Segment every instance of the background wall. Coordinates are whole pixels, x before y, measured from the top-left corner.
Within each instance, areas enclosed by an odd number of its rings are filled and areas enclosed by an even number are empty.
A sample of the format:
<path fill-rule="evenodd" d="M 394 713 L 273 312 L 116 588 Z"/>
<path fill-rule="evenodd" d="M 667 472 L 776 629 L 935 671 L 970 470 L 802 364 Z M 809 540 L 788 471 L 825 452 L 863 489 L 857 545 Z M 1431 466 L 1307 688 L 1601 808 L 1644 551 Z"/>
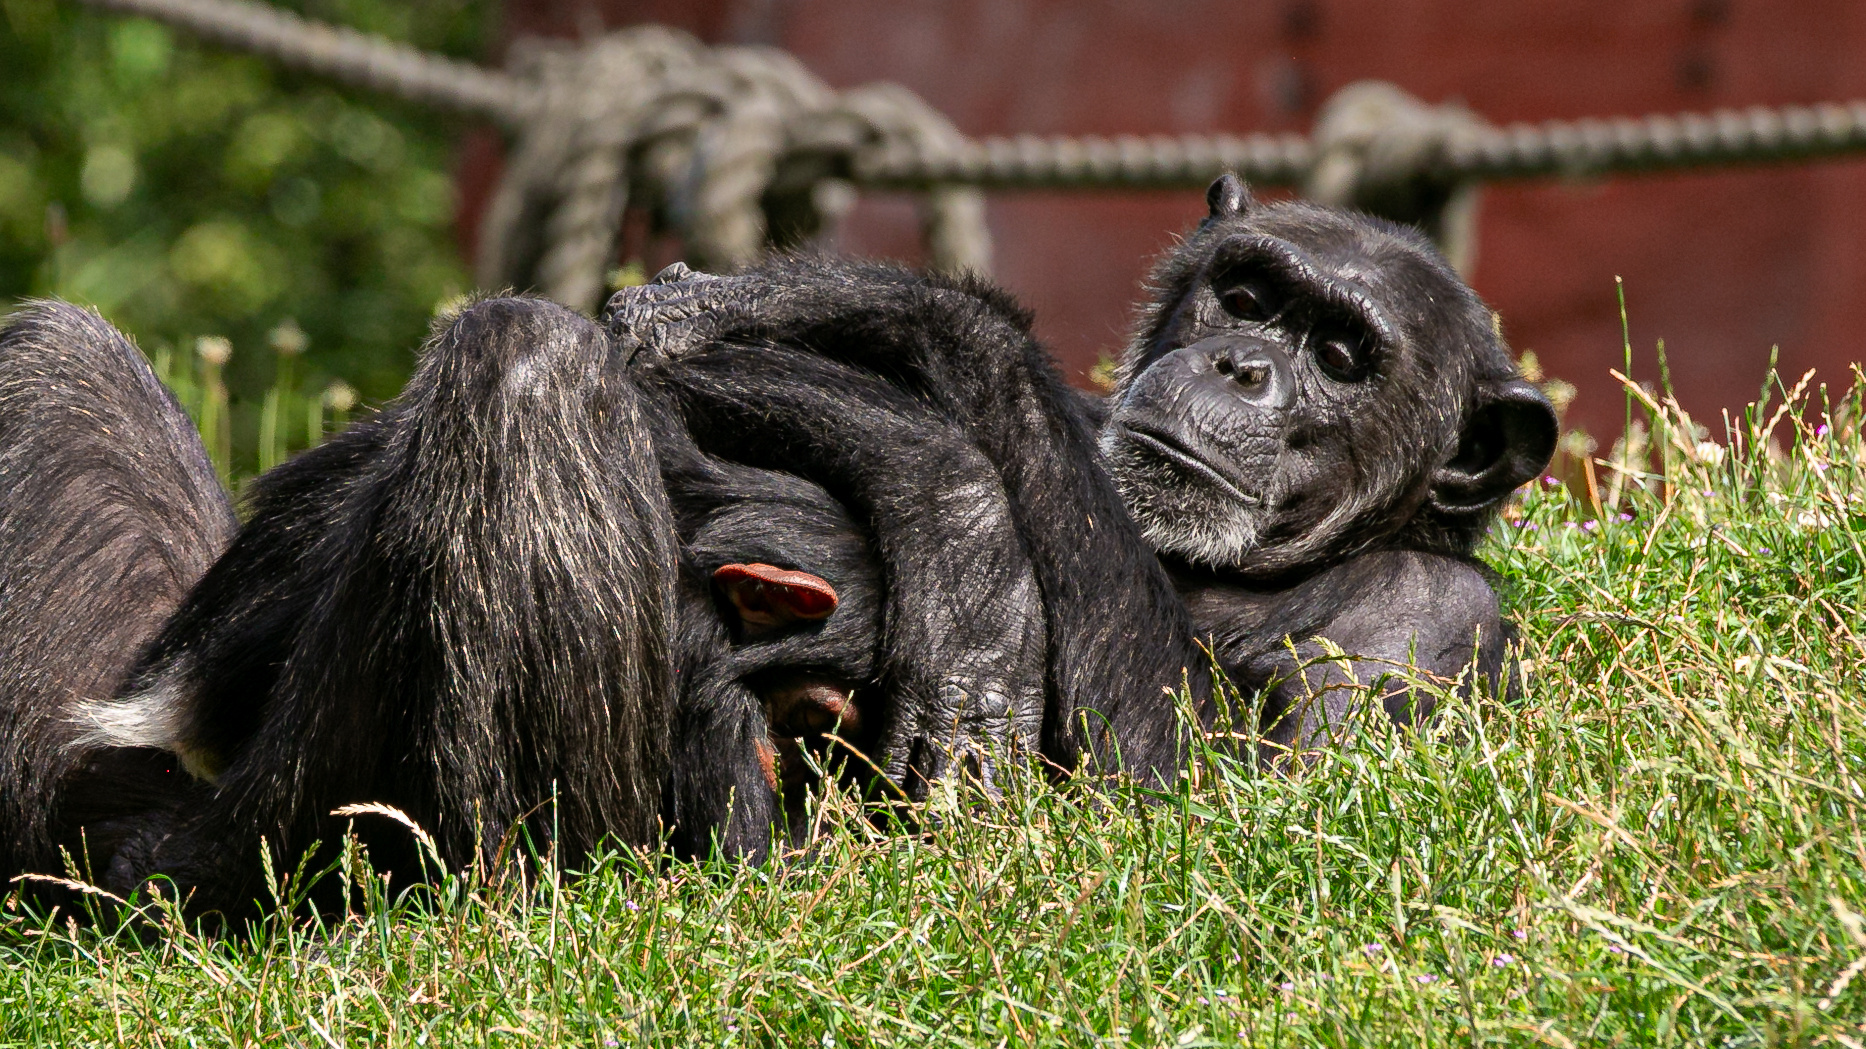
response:
<path fill-rule="evenodd" d="M 677 25 L 712 41 L 782 46 L 835 86 L 891 78 L 918 92 L 969 134 L 1308 131 L 1320 102 L 1353 79 L 1384 78 L 1429 101 L 1457 98 L 1495 122 L 1845 99 L 1866 93 L 1866 5 L 1851 0 L 1326 0 L 701 0 L 508 0 L 498 41 L 530 33 L 575 36 L 645 20 Z M 1842 386 L 1866 329 L 1866 160 L 1758 169 L 1492 187 L 1482 205 L 1476 287 L 1503 312 L 1512 342 L 1582 390 L 1569 419 L 1597 434 L 1618 432 L 1621 398 L 1605 371 L 1623 358 L 1613 276 L 1625 277 L 1638 376 L 1655 377 L 1654 340 L 1666 340 L 1676 385 L 1687 408 L 1701 415 L 1754 398 L 1774 343 L 1791 378 L 1811 366 Z M 1149 259 L 1201 213 L 1197 194 L 1001 194 L 991 200 L 997 277 L 1037 311 L 1039 331 L 1077 376 L 1121 344 L 1135 290 Z M 916 221 L 905 201 L 867 198 L 842 236 L 844 250 L 912 258 L 917 251 Z M 497 140 L 482 132 L 462 147 L 463 209 L 476 210 L 496 169 Z"/>

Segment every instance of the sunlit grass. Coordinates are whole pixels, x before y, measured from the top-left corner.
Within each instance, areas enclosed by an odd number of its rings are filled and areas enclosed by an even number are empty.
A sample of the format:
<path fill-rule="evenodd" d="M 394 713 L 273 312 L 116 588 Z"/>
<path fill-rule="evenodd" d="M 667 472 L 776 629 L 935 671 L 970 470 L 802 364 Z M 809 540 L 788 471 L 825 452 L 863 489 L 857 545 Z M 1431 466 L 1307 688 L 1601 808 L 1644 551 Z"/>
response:
<path fill-rule="evenodd" d="M 755 1044 L 759 1045 L 1236 1044 L 1856 1045 L 1866 1041 L 1865 699 L 1860 686 L 1866 451 L 1857 396 L 1827 411 L 1815 387 L 1808 414 L 1766 405 L 1729 435 L 1702 433 L 1669 406 L 1647 413 L 1654 474 L 1632 477 L 1598 463 L 1593 482 L 1535 484 L 1485 549 L 1524 631 L 1527 687 L 1518 705 L 1448 699 L 1434 730 L 1413 740 L 1375 731 L 1294 776 L 1268 777 L 1207 751 L 1177 796 L 1061 790 L 1027 781 L 927 838 L 876 835 L 833 799 L 824 840 L 806 857 L 767 867 L 672 866 L 616 856 L 585 877 L 453 875 L 417 894 L 386 900 L 372 882 L 357 913 L 319 923 L 275 920 L 245 939 L 206 940 L 154 908 L 140 941 L 9 908 L 0 934 L 0 1041 L 42 1044 Z"/>

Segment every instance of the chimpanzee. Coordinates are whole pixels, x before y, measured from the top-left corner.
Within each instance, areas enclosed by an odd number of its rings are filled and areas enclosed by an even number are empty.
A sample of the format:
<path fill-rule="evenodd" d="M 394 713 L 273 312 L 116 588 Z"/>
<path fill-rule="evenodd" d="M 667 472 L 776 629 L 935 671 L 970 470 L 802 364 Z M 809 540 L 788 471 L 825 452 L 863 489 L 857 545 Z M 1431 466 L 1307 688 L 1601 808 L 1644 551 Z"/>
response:
<path fill-rule="evenodd" d="M 1518 374 L 1487 309 L 1416 230 L 1301 202 L 1261 206 L 1229 175 L 1211 185 L 1208 218 L 1155 267 L 1152 292 L 1109 401 L 1100 405 L 1064 389 L 1022 329 L 1016 310 L 985 287 L 922 278 L 887 268 L 793 260 L 741 278 L 680 279 L 673 286 L 623 293 L 611 309 L 626 329 L 646 331 L 684 401 L 685 419 L 703 447 L 750 462 L 810 474 L 792 442 L 768 439 L 763 409 L 734 403 L 782 383 L 784 369 L 761 348 L 780 341 L 883 379 L 971 437 L 1001 474 L 1034 568 L 1050 633 L 1052 682 L 1071 680 L 1070 661 L 1130 643 L 1095 626 L 1122 628 L 1159 613 L 1156 598 L 1107 588 L 1095 539 L 1135 518 L 1221 666 L 1242 685 L 1269 689 L 1263 726 L 1270 751 L 1307 747 L 1343 722 L 1367 685 L 1400 664 L 1451 679 L 1471 661 L 1496 680 L 1506 633 L 1494 593 L 1470 554 L 1504 498 L 1546 465 L 1557 434 L 1552 408 Z M 1128 513 L 1109 515 L 1068 472 L 1088 462 L 1078 441 L 1099 430 L 1099 460 L 1118 485 Z M 1172 766 L 1173 749 L 1144 714 L 1113 734 L 1131 764 Z M 1046 753 L 1072 754 L 1085 689 L 1062 689 L 1045 718 Z M 1402 723 L 1430 712 L 1405 688 L 1384 693 L 1387 712 Z M 1188 667 L 1198 656 L 1175 644 L 1164 649 L 1166 667 Z M 1320 662 L 1324 636 L 1358 659 Z M 1158 702 L 1134 705 L 1158 717 Z M 979 318 L 996 311 L 1000 330 Z"/>
<path fill-rule="evenodd" d="M 1156 272 L 1157 292 L 1109 410 L 1064 387 L 1013 304 L 985 286 L 869 265 L 786 259 L 735 279 L 676 274 L 611 306 L 610 331 L 537 300 L 488 299 L 465 310 L 435 337 L 406 393 L 379 416 L 260 480 L 248 524 L 141 658 L 115 702 L 81 704 L 91 752 L 161 746 L 210 779 L 108 858 L 114 885 L 164 873 L 222 908 L 254 898 L 261 836 L 285 859 L 334 832 L 327 809 L 359 799 L 395 803 L 431 829 L 450 863 L 491 851 L 504 834 L 532 832 L 572 863 L 603 839 L 648 842 L 667 819 L 695 850 L 708 840 L 756 856 L 794 762 L 772 750 L 768 721 L 845 722 L 910 791 L 961 766 L 989 779 L 989 762 L 1021 748 L 1066 771 L 1087 764 L 1162 780 L 1176 772 L 1182 747 L 1169 690 L 1189 683 L 1201 718 L 1212 712 L 1192 611 L 1226 667 L 1259 684 L 1286 669 L 1281 641 L 1320 632 L 1352 652 L 1455 671 L 1481 636 L 1495 670 L 1496 599 L 1466 557 L 1498 501 L 1540 467 L 1553 445 L 1553 416 L 1514 372 L 1482 305 L 1416 234 L 1303 204 L 1254 207 L 1233 178 L 1211 189 L 1211 216 Z M 1334 722 L 1341 702 L 1326 700 L 1272 719 L 1283 738 L 1300 743 Z M 10 740 L 49 737 L 50 715 L 9 689 Z M 396 836 L 373 846 L 379 862 L 413 869 Z M 27 814 L 49 833 L 75 826 L 66 815 Z M 31 543 L 18 558 L 25 571 L 47 572 Z M 38 499 L 29 485 L 0 498 L 24 507 Z"/>
<path fill-rule="evenodd" d="M 505 298 L 471 304 L 433 337 L 403 395 L 377 415 L 262 477 L 253 488 L 248 522 L 139 659 L 117 702 L 81 708 L 95 744 L 160 746 L 174 751 L 202 780 L 171 821 L 154 821 L 107 859 L 106 884 L 121 890 L 165 874 L 204 911 L 242 909 L 265 896 L 259 850 L 269 846 L 286 872 L 313 841 L 335 842 L 342 829 L 331 808 L 372 799 L 400 808 L 426 827 L 451 865 L 491 852 L 530 831 L 572 865 L 606 837 L 634 844 L 657 839 L 674 683 L 671 632 L 677 547 L 643 407 L 605 333 L 585 318 L 546 301 Z M 421 861 L 406 833 L 363 822 L 357 828 L 385 870 L 417 872 Z"/>
<path fill-rule="evenodd" d="M 1506 625 L 1473 551 L 1506 496 L 1546 467 L 1558 436 L 1554 412 L 1540 391 L 1520 377 L 1489 310 L 1415 229 L 1299 202 L 1259 207 L 1235 178 L 1225 176 L 1208 190 L 1209 217 L 1151 276 L 1154 294 L 1125 357 L 1101 443 L 1107 463 L 1150 541 L 1171 568 L 1196 621 L 1234 681 L 1269 690 L 1263 724 L 1269 748 L 1304 748 L 1341 723 L 1364 692 L 1336 685 L 1373 682 L 1398 663 L 1447 680 L 1471 661 L 1501 689 Z M 1405 688 L 1385 692 L 1386 713 L 1403 722 L 1428 713 Z M 1302 666 L 1324 653 L 1318 635 L 1361 659 Z"/>

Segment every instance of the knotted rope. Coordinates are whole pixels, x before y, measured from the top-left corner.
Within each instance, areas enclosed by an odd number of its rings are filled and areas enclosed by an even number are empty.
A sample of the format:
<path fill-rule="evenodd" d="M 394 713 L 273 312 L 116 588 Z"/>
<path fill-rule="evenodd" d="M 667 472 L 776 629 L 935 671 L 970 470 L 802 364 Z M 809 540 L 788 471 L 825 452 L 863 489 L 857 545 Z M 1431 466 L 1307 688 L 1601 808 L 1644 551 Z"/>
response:
<path fill-rule="evenodd" d="M 517 137 L 483 226 L 475 276 L 482 285 L 531 288 L 567 304 L 593 310 L 607 292 L 606 275 L 626 206 L 637 203 L 683 239 L 686 258 L 705 269 L 730 270 L 752 262 L 769 246 L 792 247 L 832 228 L 855 201 L 851 172 L 866 154 L 938 157 L 966 141 L 944 116 L 896 84 L 876 84 L 836 92 L 782 50 L 757 47 L 707 47 L 685 33 L 652 25 L 614 33 L 583 46 L 527 41 L 515 50 L 512 72 L 502 74 L 435 56 L 351 30 L 321 25 L 272 7 L 230 0 L 85 0 L 89 6 L 149 17 L 320 75 L 497 120 Z M 928 181 L 912 188 L 921 198 L 927 265 L 941 271 L 989 271 L 990 245 L 982 195 L 975 187 Z"/>
<path fill-rule="evenodd" d="M 920 149 L 947 148 L 964 140 L 942 116 L 901 88 L 880 84 L 837 93 L 783 52 L 766 48 L 707 48 L 686 34 L 654 26 L 617 32 L 583 47 L 534 44 L 518 57 L 517 74 L 537 88 L 537 102 L 487 214 L 478 266 L 482 284 L 529 283 L 562 302 L 592 308 L 606 292 L 603 277 L 627 203 L 640 201 L 664 227 L 681 232 L 687 258 L 700 268 L 730 270 L 753 262 L 769 245 L 792 246 L 830 229 L 854 201 L 848 159 L 864 151 L 907 142 Z M 925 188 L 922 206 L 930 266 L 948 271 L 989 269 L 989 239 L 978 189 L 936 185 Z"/>
<path fill-rule="evenodd" d="M 1257 185 L 1295 185 L 1314 197 L 1422 226 L 1463 266 L 1469 266 L 1477 183 L 1555 175 L 1573 177 L 1816 158 L 1866 152 L 1866 101 L 1491 127 L 1459 107 L 1430 107 L 1386 84 L 1350 84 L 1324 108 L 1313 140 L 1295 135 L 963 138 L 946 119 L 903 88 L 881 83 L 837 93 L 776 49 L 704 46 L 681 33 L 652 27 L 621 31 L 581 47 L 537 45 L 524 49 L 510 74 L 485 69 L 245 0 L 74 0 L 94 8 L 148 17 L 331 79 L 496 120 L 518 139 L 487 220 L 478 266 L 482 284 L 530 287 L 586 309 L 598 300 L 624 206 L 637 203 L 684 240 L 689 260 L 714 269 L 744 265 L 768 244 L 795 245 L 832 226 L 853 202 L 856 187 L 920 192 L 928 263 L 939 269 L 985 271 L 990 251 L 980 189 L 1196 189 L 1228 170 Z"/>

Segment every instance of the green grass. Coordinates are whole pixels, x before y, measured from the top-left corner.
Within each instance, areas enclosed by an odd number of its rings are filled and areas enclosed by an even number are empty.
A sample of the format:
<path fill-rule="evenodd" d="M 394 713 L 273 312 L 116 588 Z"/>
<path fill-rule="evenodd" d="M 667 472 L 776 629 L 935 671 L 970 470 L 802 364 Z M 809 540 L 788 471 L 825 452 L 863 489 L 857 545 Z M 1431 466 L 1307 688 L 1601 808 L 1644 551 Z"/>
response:
<path fill-rule="evenodd" d="M 1592 488 L 1538 483 L 1487 547 L 1527 637 L 1528 688 L 1520 705 L 1450 701 L 1430 734 L 1408 740 L 1376 731 L 1293 776 L 1268 777 L 1206 752 L 1180 795 L 1146 804 L 1136 789 L 1103 794 L 1024 783 L 929 838 L 877 838 L 832 798 L 823 841 L 806 859 L 759 868 L 676 867 L 657 877 L 619 856 L 583 878 L 493 879 L 470 873 L 325 924 L 273 922 L 245 940 L 204 940 L 157 910 L 150 917 L 167 931 L 138 943 L 11 907 L 0 913 L 0 1044 L 516 1045 L 1233 1044 L 1859 1045 L 1866 1042 L 1865 702 L 1860 685 L 1866 452 L 1858 398 L 1825 413 L 1816 390 L 1811 427 L 1766 407 L 1720 450 L 1701 445 L 1681 413 L 1664 408 L 1649 420 L 1659 476 L 1629 485 L 1602 467 Z"/>

